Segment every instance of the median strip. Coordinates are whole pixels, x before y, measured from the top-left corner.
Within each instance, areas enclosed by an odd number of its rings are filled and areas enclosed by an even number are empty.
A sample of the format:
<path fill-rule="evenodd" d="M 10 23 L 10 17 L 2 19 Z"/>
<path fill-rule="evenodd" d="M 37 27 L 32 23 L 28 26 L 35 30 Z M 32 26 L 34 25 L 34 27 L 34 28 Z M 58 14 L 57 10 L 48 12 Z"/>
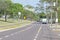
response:
<path fill-rule="evenodd" d="M 32 24 L 30 23 L 34 23 L 33 22 L 25 20 L 24 22 L 15 24 L 16 25 L 9 26 L 11 25 L 3 27 L 0 28 L 0 32 L 13 29 L 24 27 L 27 25 Z"/>

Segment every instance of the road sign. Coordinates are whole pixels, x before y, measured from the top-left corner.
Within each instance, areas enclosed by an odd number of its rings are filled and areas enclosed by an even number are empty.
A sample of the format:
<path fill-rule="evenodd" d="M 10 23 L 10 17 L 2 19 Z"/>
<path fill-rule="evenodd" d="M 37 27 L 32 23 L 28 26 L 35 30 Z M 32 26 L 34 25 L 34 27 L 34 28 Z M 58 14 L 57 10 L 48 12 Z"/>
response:
<path fill-rule="evenodd" d="M 26 18 L 26 16 L 24 16 L 24 21 Z"/>

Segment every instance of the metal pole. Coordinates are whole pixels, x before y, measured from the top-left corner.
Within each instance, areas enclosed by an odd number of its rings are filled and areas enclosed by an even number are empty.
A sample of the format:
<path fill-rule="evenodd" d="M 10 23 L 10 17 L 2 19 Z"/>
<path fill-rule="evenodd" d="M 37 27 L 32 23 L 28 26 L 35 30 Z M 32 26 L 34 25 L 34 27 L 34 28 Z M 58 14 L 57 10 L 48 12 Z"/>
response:
<path fill-rule="evenodd" d="M 52 12 L 51 14 L 51 28 L 52 26 Z"/>
<path fill-rule="evenodd" d="M 52 26 L 52 11 L 51 13 L 51 28 Z M 51 2 L 51 6 L 52 8 L 52 4 Z"/>
<path fill-rule="evenodd" d="M 57 10 L 58 0 L 56 0 L 56 26 L 57 28 L 58 20 L 58 15 Z"/>

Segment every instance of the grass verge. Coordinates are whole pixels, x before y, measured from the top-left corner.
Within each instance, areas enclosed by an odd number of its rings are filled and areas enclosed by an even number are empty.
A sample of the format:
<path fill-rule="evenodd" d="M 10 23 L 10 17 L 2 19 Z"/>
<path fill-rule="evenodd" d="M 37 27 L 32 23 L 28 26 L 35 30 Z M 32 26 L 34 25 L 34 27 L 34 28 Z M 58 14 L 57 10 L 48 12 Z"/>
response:
<path fill-rule="evenodd" d="M 20 21 L 22 20 L 19 21 L 21 22 L 16 22 L 16 21 L 12 23 L 13 22 L 9 23 L 11 22 L 6 22 L 0 21 L 0 30 L 4 30 L 14 28 L 18 28 L 23 27 L 23 26 L 31 23 L 31 21 L 25 20 Z"/>

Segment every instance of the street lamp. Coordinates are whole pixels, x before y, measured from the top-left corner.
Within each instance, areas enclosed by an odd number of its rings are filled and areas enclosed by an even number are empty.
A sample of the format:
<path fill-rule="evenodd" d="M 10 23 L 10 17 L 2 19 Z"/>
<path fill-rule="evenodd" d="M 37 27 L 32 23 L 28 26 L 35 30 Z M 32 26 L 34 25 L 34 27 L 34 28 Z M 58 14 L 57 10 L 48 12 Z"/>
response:
<path fill-rule="evenodd" d="M 57 2 L 54 2 L 54 7 L 56 7 L 55 11 L 56 13 L 56 18 L 55 23 L 56 21 L 56 25 L 57 27 L 58 19 L 58 15 L 57 10 L 58 10 L 57 6 L 58 4 L 58 0 L 55 1 Z"/>
<path fill-rule="evenodd" d="M 57 9 L 58 4 L 58 0 L 56 0 L 56 23 L 58 23 L 58 12 L 57 14 L 58 7 Z"/>
<path fill-rule="evenodd" d="M 20 21 L 21 12 L 18 12 L 18 21 Z"/>
<path fill-rule="evenodd" d="M 56 6 L 56 2 L 54 2 L 54 6 Z"/>
<path fill-rule="evenodd" d="M 55 21 L 57 24 L 58 20 L 57 9 L 56 2 L 54 2 L 54 7 L 56 7 L 55 11 L 56 13 L 56 21 Z"/>

